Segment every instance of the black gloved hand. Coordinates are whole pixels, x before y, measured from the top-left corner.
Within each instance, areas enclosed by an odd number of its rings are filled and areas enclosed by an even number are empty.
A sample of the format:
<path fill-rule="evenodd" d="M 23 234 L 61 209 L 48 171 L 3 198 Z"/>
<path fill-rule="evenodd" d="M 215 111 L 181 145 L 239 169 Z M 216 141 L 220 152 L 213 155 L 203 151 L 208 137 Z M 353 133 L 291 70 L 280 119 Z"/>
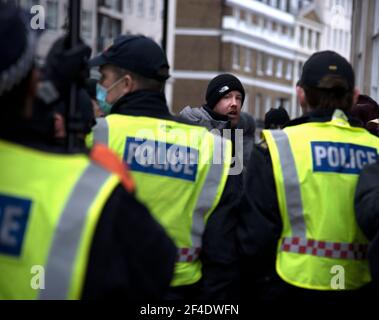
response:
<path fill-rule="evenodd" d="M 76 83 L 81 87 L 84 83 L 85 79 L 88 78 L 89 70 L 87 62 L 91 54 L 91 48 L 83 43 L 82 41 L 76 46 L 74 48 L 68 49 L 69 45 L 69 38 L 66 36 L 57 40 L 53 45 L 46 58 L 46 64 L 43 73 L 43 77 L 45 81 L 51 81 L 61 96 L 63 97 L 67 95 L 72 84 Z"/>

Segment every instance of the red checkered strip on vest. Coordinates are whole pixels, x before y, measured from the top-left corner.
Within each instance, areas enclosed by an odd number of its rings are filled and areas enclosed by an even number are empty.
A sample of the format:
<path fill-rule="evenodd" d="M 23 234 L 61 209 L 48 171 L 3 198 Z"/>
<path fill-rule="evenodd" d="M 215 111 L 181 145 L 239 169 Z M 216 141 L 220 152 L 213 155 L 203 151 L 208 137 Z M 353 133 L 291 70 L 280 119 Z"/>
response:
<path fill-rule="evenodd" d="M 297 237 L 293 237 L 291 238 L 284 238 L 282 243 L 281 250 L 282 251 L 294 253 L 305 254 L 321 257 L 324 257 L 338 259 L 361 260 L 367 259 L 368 244 L 346 243 L 337 243 L 333 242 L 319 241 Z"/>
<path fill-rule="evenodd" d="M 201 249 L 200 247 L 196 248 L 182 248 L 178 249 L 178 253 L 177 257 L 176 262 L 192 262 L 198 260 L 199 258 L 200 253 Z"/>

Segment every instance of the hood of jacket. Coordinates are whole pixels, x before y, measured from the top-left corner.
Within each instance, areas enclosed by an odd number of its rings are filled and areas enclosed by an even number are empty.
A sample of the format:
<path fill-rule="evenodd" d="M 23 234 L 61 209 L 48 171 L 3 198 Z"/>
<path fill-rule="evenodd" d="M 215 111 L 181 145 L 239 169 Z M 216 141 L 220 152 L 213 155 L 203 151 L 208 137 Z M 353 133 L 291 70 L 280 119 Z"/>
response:
<path fill-rule="evenodd" d="M 193 123 L 199 125 L 206 127 L 209 130 L 216 129 L 220 130 L 225 129 L 230 129 L 230 122 L 227 116 L 219 115 L 205 107 L 201 107 L 193 108 L 187 105 L 180 113 L 180 117 Z"/>

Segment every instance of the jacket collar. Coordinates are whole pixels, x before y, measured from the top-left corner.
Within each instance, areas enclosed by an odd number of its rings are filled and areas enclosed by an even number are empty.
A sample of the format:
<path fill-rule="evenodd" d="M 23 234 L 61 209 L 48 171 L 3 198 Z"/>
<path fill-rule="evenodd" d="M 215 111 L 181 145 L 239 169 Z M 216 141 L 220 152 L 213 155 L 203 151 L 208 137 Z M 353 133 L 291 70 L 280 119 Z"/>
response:
<path fill-rule="evenodd" d="M 335 110 L 326 110 L 320 109 L 322 110 L 315 110 L 308 114 L 295 119 L 288 122 L 284 127 L 289 127 L 311 122 L 328 122 L 332 120 Z M 351 126 L 358 127 L 362 127 L 362 126 L 361 122 L 353 117 L 352 117 L 350 113 L 346 113 L 349 122 Z"/>
<path fill-rule="evenodd" d="M 162 93 L 145 90 L 139 90 L 126 95 L 123 97 L 113 106 L 110 114 L 119 114 L 133 116 L 143 116 L 152 117 L 171 120 L 173 117 L 170 113 L 166 103 L 165 95 Z"/>

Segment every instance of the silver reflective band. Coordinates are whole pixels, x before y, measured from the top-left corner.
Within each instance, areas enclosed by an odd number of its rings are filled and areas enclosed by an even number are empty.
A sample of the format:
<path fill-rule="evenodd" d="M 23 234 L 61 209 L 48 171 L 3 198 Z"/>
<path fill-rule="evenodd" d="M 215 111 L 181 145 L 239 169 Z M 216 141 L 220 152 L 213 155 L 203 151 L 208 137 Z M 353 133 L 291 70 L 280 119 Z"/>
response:
<path fill-rule="evenodd" d="M 107 146 L 108 146 L 109 138 L 109 127 L 106 118 L 97 118 L 96 120 L 97 124 L 96 125 L 93 129 L 93 132 L 94 144 L 97 143 L 101 143 Z"/>
<path fill-rule="evenodd" d="M 87 217 L 89 209 L 102 186 L 111 174 L 95 164 L 90 164 L 85 171 L 75 186 L 60 218 L 46 264 L 46 274 L 45 289 L 39 291 L 39 299 L 44 300 L 60 300 L 67 299 L 74 270 L 77 252 L 81 242 L 81 238 Z"/>
<path fill-rule="evenodd" d="M 303 213 L 303 209 L 298 175 L 297 172 L 295 162 L 287 134 L 281 130 L 272 130 L 270 131 L 277 146 L 283 176 L 287 209 L 293 236 L 297 236 L 305 239 L 306 232 L 306 228 Z"/>
<path fill-rule="evenodd" d="M 205 223 L 204 219 L 206 214 L 211 208 L 213 204 L 216 197 L 219 186 L 223 175 L 224 162 L 223 160 L 221 164 L 217 164 L 212 161 L 211 166 L 208 173 L 200 194 L 193 214 L 193 218 L 191 231 L 192 241 L 192 247 L 202 247 L 202 238 L 204 231 L 205 227 Z M 213 155 L 222 155 L 223 150 L 227 150 L 226 145 L 226 140 L 218 136 L 214 136 L 214 151 Z"/>

